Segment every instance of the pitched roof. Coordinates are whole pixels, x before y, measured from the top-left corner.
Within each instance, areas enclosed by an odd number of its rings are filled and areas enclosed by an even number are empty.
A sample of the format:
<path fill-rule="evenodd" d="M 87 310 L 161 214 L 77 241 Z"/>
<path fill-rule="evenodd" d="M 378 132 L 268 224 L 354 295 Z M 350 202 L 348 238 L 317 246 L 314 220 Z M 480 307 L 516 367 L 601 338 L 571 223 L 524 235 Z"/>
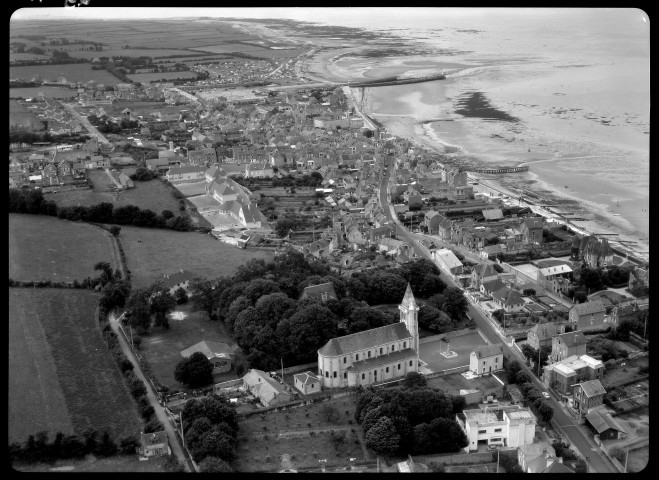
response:
<path fill-rule="evenodd" d="M 532 327 L 529 332 L 534 332 L 536 335 L 539 341 L 550 339 L 557 335 L 558 328 L 555 323 L 551 322 L 546 322 L 548 323 L 537 324 Z"/>
<path fill-rule="evenodd" d="M 303 386 L 307 384 L 308 383 L 320 382 L 320 379 L 310 371 L 306 371 L 308 372 L 301 373 L 294 375 L 294 378 L 300 380 Z"/>
<path fill-rule="evenodd" d="M 480 277 L 482 277 L 496 275 L 497 273 L 494 269 L 492 264 L 485 263 L 481 263 L 474 266 L 472 271 L 476 272 L 476 274 Z"/>
<path fill-rule="evenodd" d="M 142 446 L 148 446 L 158 444 L 164 444 L 168 445 L 168 437 L 166 431 L 162 431 L 149 433 L 142 433 L 140 439 Z"/>
<path fill-rule="evenodd" d="M 441 258 L 444 263 L 446 264 L 449 269 L 455 268 L 463 266 L 463 265 L 457 257 L 451 250 L 447 249 L 440 249 L 435 252 L 436 256 Z"/>
<path fill-rule="evenodd" d="M 574 309 L 578 315 L 590 314 L 602 312 L 605 312 L 605 307 L 601 301 L 590 301 L 592 302 L 587 302 L 579 304 L 573 306 L 572 309 Z"/>
<path fill-rule="evenodd" d="M 186 358 L 190 357 L 193 353 L 200 352 L 204 354 L 209 360 L 213 358 L 230 358 L 234 355 L 232 349 L 225 342 L 202 341 L 180 352 L 182 357 Z"/>
<path fill-rule="evenodd" d="M 499 343 L 493 344 L 481 346 L 476 348 L 473 352 L 475 353 L 478 358 L 484 358 L 504 353 L 503 352 L 503 345 Z"/>
<path fill-rule="evenodd" d="M 544 218 L 542 217 L 528 217 L 530 218 L 525 218 L 522 223 L 529 229 L 536 228 L 543 228 L 544 222 Z"/>
<path fill-rule="evenodd" d="M 362 360 L 353 363 L 351 367 L 354 371 L 362 371 L 380 367 L 392 363 L 418 357 L 416 351 L 410 348 L 408 348 Z"/>
<path fill-rule="evenodd" d="M 586 344 L 586 338 L 584 334 L 580 331 L 573 332 L 569 332 L 557 335 L 558 339 L 564 343 L 565 345 L 569 347 L 577 345 Z"/>
<path fill-rule="evenodd" d="M 493 296 L 496 298 L 501 299 L 504 305 L 519 305 L 524 303 L 521 294 L 517 291 L 506 287 L 494 292 Z"/>
<path fill-rule="evenodd" d="M 606 391 L 598 378 L 593 380 L 587 381 L 578 385 L 582 388 L 585 395 L 590 398 L 598 395 L 602 395 L 606 394 Z"/>
<path fill-rule="evenodd" d="M 266 403 L 268 402 L 278 395 L 283 394 L 287 394 L 284 387 L 275 380 L 270 377 L 270 375 L 263 371 L 256 369 L 251 369 L 242 379 L 251 387 L 257 387 L 255 393 Z"/>
<path fill-rule="evenodd" d="M 184 270 L 179 271 L 171 274 L 165 274 L 162 283 L 165 287 L 170 288 L 175 286 L 183 282 L 191 280 L 194 278 L 198 277 L 198 275 L 190 271 Z"/>
<path fill-rule="evenodd" d="M 392 324 L 336 338 L 330 340 L 318 351 L 320 355 L 329 356 L 338 356 L 369 348 L 410 338 L 412 337 L 405 324 L 401 322 Z"/>
<path fill-rule="evenodd" d="M 540 268 L 539 271 L 542 275 L 546 277 L 548 276 L 557 275 L 565 273 L 569 273 L 573 271 L 571 267 L 567 265 L 563 264 L 562 265 L 548 266 L 549 267 Z"/>
<path fill-rule="evenodd" d="M 321 299 L 323 294 L 326 293 L 328 298 L 337 300 L 337 297 L 333 285 L 331 282 L 306 287 L 301 294 L 300 299 L 307 298 L 314 298 Z"/>
<path fill-rule="evenodd" d="M 486 291 L 495 292 L 496 292 L 506 287 L 506 285 L 498 278 L 485 282 L 483 282 L 483 286 Z"/>
<path fill-rule="evenodd" d="M 540 473 L 577 473 L 562 463 L 556 460 L 554 460 L 551 465 L 545 469 Z"/>
<path fill-rule="evenodd" d="M 586 418 L 596 431 L 601 434 L 603 432 L 609 429 L 614 429 L 624 433 L 628 433 L 619 425 L 617 421 L 608 414 L 602 412 L 598 410 L 594 410 L 587 414 Z"/>
<path fill-rule="evenodd" d="M 496 220 L 501 219 L 503 218 L 503 214 L 501 210 L 502 209 L 496 208 L 494 209 L 482 210 L 482 213 L 485 218 L 485 220 Z"/>
<path fill-rule="evenodd" d="M 167 172 L 168 175 L 180 174 L 193 173 L 203 173 L 207 170 L 203 167 L 199 166 L 186 165 L 186 166 L 175 167 L 171 167 Z"/>

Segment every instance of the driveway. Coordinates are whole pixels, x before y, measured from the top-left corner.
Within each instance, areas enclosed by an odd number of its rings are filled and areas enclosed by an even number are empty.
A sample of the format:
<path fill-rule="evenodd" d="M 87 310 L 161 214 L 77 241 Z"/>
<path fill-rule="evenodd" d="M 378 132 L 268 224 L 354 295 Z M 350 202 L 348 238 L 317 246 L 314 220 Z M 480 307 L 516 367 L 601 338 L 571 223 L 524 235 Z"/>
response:
<path fill-rule="evenodd" d="M 110 313 L 109 318 L 110 325 L 116 334 L 123 352 L 133 365 L 133 371 L 138 378 L 143 381 L 147 390 L 147 397 L 154 408 L 156 416 L 163 424 L 168 435 L 169 443 L 173 453 L 185 467 L 186 473 L 191 471 L 189 463 L 184 453 L 174 429 L 164 409 L 160 404 L 152 388 L 151 384 L 146 378 L 141 369 L 140 365 L 122 333 L 119 329 L 118 321 L 115 317 L 114 313 Z"/>

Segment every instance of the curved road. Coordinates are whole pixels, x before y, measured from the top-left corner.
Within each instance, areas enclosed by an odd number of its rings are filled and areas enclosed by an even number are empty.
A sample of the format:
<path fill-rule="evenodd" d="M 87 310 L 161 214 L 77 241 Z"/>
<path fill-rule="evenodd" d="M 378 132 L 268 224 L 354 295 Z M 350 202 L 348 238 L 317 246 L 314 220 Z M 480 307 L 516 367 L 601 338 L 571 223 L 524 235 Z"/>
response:
<path fill-rule="evenodd" d="M 142 371 L 139 363 L 124 336 L 119 330 L 118 324 L 120 320 L 116 319 L 113 311 L 109 316 L 109 321 L 111 326 L 118 338 L 122 351 L 133 365 L 133 371 L 140 380 L 144 383 L 147 390 L 147 397 L 154 408 L 156 416 L 163 424 L 169 440 L 169 443 L 173 453 L 185 468 L 186 472 L 191 471 L 188 461 L 184 453 L 174 429 L 164 409 L 160 404 L 154 392 L 150 383 L 146 378 Z"/>
<path fill-rule="evenodd" d="M 618 471 L 589 437 L 584 433 L 570 414 L 566 412 L 561 404 L 552 396 L 547 400 L 554 412 L 553 418 L 561 432 L 584 458 L 588 457 L 589 472 L 608 473 L 618 473 Z M 468 308 L 469 314 L 479 329 L 491 343 L 502 343 L 504 350 L 504 354 L 508 360 L 517 359 L 524 369 L 531 374 L 535 385 L 539 390 L 544 392 L 545 388 L 526 364 L 524 358 L 520 352 L 510 346 L 498 328 L 494 326 L 484 313 L 467 297 L 470 303 Z M 387 195 L 387 188 L 394 161 L 392 157 L 387 157 L 385 161 L 388 171 L 382 175 L 379 194 L 380 203 L 386 216 L 397 225 L 397 237 L 407 242 L 412 246 L 418 256 L 432 261 L 429 251 L 415 240 L 415 236 L 408 231 L 400 222 L 394 212 Z M 448 272 L 443 271 L 443 280 L 450 286 L 460 288 Z"/>

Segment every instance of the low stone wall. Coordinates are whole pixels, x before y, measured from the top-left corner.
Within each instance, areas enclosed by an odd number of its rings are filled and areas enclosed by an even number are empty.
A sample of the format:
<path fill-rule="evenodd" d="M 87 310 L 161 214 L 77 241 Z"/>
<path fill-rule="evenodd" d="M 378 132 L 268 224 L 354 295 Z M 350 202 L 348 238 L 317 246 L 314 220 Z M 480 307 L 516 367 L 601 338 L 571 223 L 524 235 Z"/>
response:
<path fill-rule="evenodd" d="M 469 365 L 463 365 L 465 366 L 456 367 L 449 369 L 431 373 L 424 376 L 427 378 L 433 378 L 450 374 L 461 373 L 465 372 L 469 370 Z"/>
<path fill-rule="evenodd" d="M 273 407 L 265 408 L 247 412 L 240 413 L 239 416 L 244 417 L 249 417 L 255 415 L 280 411 L 295 408 L 336 398 L 339 398 L 354 395 L 355 392 L 353 388 L 330 394 L 323 392 L 316 394 L 311 398 L 313 396 L 308 396 L 303 399 L 290 402 Z"/>
<path fill-rule="evenodd" d="M 434 455 L 412 456 L 413 461 L 426 464 L 433 463 L 440 463 L 446 465 L 462 465 L 479 464 L 491 462 L 493 456 L 491 452 L 478 452 L 474 453 L 451 453 Z"/>

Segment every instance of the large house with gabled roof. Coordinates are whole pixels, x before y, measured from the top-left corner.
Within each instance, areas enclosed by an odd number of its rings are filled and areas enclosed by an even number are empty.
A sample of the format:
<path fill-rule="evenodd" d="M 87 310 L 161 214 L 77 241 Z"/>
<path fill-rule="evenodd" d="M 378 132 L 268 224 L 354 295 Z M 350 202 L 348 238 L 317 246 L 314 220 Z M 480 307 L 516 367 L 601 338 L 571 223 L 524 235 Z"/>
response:
<path fill-rule="evenodd" d="M 400 313 L 400 322 L 332 339 L 318 350 L 318 376 L 322 379 L 324 388 L 336 388 L 360 385 L 364 386 L 405 377 L 408 372 L 418 372 L 419 360 L 418 306 L 413 295 L 411 288 L 408 284 L 403 300 L 399 307 Z"/>

